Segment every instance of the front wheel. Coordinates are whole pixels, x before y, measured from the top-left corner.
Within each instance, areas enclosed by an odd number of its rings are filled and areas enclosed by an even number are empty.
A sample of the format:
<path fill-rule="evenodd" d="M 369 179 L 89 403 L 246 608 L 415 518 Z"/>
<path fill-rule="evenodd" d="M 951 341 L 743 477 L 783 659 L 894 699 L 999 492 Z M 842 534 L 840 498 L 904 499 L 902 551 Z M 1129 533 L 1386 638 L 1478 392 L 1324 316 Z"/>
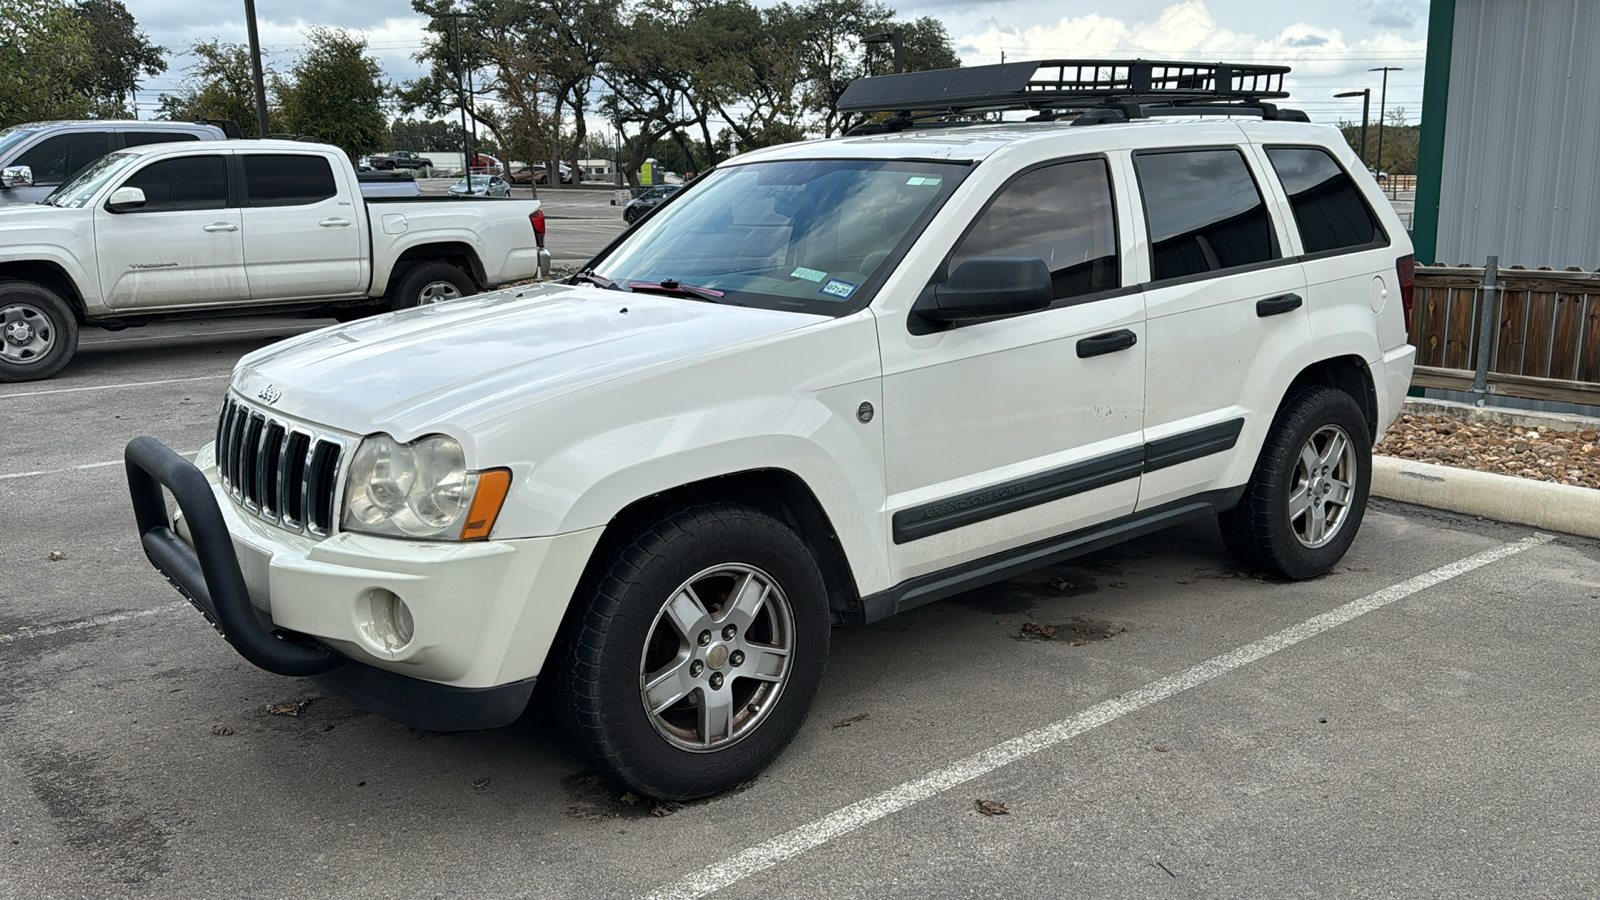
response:
<path fill-rule="evenodd" d="M 0 383 L 21 382 L 46 379 L 56 374 L 72 359 L 77 349 L 79 326 L 69 306 L 57 293 L 39 284 L 13 279 L 0 279 Z"/>
<path fill-rule="evenodd" d="M 757 510 L 735 504 L 708 504 L 679 510 L 639 530 L 606 560 L 594 584 L 577 598 L 587 604 L 561 657 L 560 694 L 573 744 L 597 766 L 636 792 L 665 800 L 685 800 L 718 792 L 752 778 L 780 754 L 797 732 L 820 685 L 828 651 L 830 622 L 826 590 L 819 568 L 802 540 L 783 523 Z"/>
<path fill-rule="evenodd" d="M 1241 501 L 1234 509 L 1219 515 L 1222 537 L 1231 554 L 1243 565 L 1284 578 L 1305 579 L 1324 574 L 1342 558 L 1353 541 L 1364 514 L 1371 478 L 1371 438 L 1363 411 L 1348 393 L 1319 385 L 1298 392 L 1281 407 Z"/>

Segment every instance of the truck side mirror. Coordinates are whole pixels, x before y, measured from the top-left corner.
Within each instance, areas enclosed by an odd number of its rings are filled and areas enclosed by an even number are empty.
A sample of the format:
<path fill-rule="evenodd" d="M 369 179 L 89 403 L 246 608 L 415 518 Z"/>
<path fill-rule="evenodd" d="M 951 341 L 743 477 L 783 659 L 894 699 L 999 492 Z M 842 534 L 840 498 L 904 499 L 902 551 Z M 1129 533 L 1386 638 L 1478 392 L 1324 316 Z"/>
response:
<path fill-rule="evenodd" d="M 1042 259 L 1035 257 L 1011 257 L 991 256 L 970 259 L 962 263 L 943 284 L 932 285 L 915 304 L 913 313 L 924 320 L 944 323 L 990 319 L 1038 311 L 1048 308 L 1054 296 L 1050 270 Z"/>
<path fill-rule="evenodd" d="M 146 199 L 144 192 L 139 187 L 124 186 L 113 191 L 106 204 L 106 208 L 111 212 L 116 213 L 126 212 L 138 209 L 145 205 Z"/>
<path fill-rule="evenodd" d="M 10 166 L 0 170 L 0 189 L 9 189 L 15 187 L 28 187 L 34 184 L 30 166 Z"/>

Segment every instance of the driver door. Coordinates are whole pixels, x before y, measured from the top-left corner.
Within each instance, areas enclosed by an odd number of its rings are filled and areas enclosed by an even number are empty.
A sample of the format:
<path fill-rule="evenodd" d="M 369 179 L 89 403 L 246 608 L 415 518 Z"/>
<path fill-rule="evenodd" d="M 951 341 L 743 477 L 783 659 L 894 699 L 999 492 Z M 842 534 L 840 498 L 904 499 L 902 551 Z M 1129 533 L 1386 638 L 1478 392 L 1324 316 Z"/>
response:
<path fill-rule="evenodd" d="M 1141 461 L 1146 349 L 1143 299 L 1137 289 L 1122 289 L 1115 199 L 1108 160 L 1098 156 L 1050 163 L 1027 170 L 1002 187 L 948 256 L 938 281 L 967 259 L 986 256 L 1038 256 L 1051 268 L 1055 299 L 1049 309 L 1010 318 L 985 320 L 924 333 L 902 313 L 881 315 L 878 324 L 883 362 L 883 415 L 893 578 L 900 581 L 1131 513 L 1137 502 Z"/>

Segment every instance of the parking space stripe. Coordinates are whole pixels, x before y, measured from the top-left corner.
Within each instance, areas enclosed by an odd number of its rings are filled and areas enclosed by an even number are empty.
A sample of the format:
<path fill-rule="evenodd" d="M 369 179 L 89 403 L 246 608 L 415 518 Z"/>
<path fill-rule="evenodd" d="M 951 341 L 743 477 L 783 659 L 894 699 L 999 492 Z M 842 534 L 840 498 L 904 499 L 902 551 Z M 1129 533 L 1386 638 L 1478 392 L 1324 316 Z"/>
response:
<path fill-rule="evenodd" d="M 1072 716 L 981 751 L 952 764 L 862 800 L 764 842 L 646 895 L 647 900 L 696 900 L 906 808 L 1199 685 L 1428 588 L 1553 540 L 1553 535 L 1536 535 L 1460 559 L 1346 604 L 1261 639 L 1101 703 Z"/>
<path fill-rule="evenodd" d="M 37 470 L 26 472 L 6 474 L 0 474 L 0 481 L 13 479 L 66 473 L 122 465 L 124 460 L 119 459 L 109 461 L 78 465 L 59 469 L 45 470 Z M 179 454 L 185 457 L 194 457 L 199 451 L 187 451 Z"/>
<path fill-rule="evenodd" d="M 231 373 L 213 375 L 161 380 L 54 389 L 37 391 L 0 394 L 0 400 L 67 393 L 142 387 L 231 378 Z"/>
<path fill-rule="evenodd" d="M 44 637 L 56 634 L 93 628 L 124 621 L 157 615 L 190 607 L 186 601 L 179 601 L 147 609 L 95 616 L 71 622 L 33 628 L 25 628 L 0 635 L 0 646 L 15 642 Z"/>

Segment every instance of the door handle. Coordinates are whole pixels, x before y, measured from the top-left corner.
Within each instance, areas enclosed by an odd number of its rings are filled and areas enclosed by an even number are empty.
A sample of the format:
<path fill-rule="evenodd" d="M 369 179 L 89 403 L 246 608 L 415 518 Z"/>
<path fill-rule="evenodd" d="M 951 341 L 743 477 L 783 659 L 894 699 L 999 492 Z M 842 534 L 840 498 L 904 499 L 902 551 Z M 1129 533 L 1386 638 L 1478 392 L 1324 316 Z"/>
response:
<path fill-rule="evenodd" d="M 214 223 L 203 227 L 204 231 L 212 233 L 221 232 L 235 232 L 240 227 L 236 224 L 223 222 L 225 223 Z"/>
<path fill-rule="evenodd" d="M 1256 304 L 1256 313 L 1260 318 L 1285 313 L 1300 308 L 1304 302 L 1299 295 L 1291 293 L 1276 297 L 1259 300 Z"/>
<path fill-rule="evenodd" d="M 322 220 L 319 224 L 323 227 L 342 227 L 351 224 L 350 220 L 335 217 Z"/>
<path fill-rule="evenodd" d="M 1137 342 L 1137 335 L 1129 329 L 1122 330 L 1080 339 L 1075 346 L 1078 358 L 1086 358 L 1109 353 L 1133 347 Z"/>

